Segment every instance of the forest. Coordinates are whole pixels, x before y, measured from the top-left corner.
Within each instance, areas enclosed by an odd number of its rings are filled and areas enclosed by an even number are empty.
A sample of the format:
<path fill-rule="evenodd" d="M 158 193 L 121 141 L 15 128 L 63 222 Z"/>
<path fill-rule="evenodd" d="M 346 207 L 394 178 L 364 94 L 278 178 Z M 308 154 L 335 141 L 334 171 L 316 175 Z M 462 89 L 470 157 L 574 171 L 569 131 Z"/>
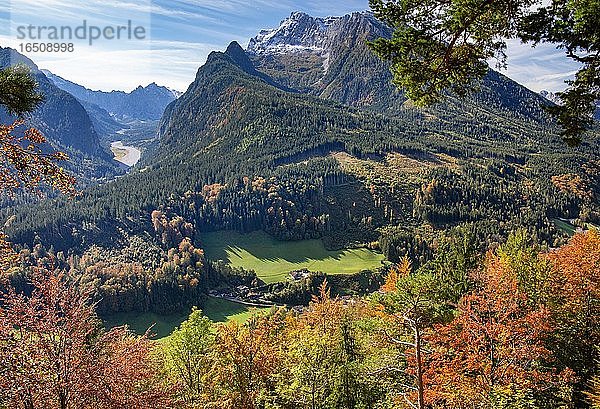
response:
<path fill-rule="evenodd" d="M 43 120 L 26 121 L 47 99 L 52 117 L 70 102 L 88 128 L 90 141 L 99 139 L 92 120 L 74 98 L 50 84 L 42 72 L 18 67 L 0 68 L 0 165 L 0 409 L 120 409 L 124 408 L 223 409 L 600 409 L 600 144 L 597 124 L 575 111 L 588 112 L 598 84 L 576 76 L 562 106 L 553 103 L 494 70 L 481 70 L 481 60 L 503 52 L 502 43 L 485 30 L 517 30 L 502 16 L 524 6 L 512 2 L 499 11 L 494 1 L 473 8 L 451 0 L 459 15 L 433 37 L 458 29 L 449 42 L 421 38 L 416 44 L 404 44 L 428 33 L 427 22 L 453 13 L 414 15 L 417 33 L 402 19 L 428 1 L 391 2 L 372 0 L 376 13 L 356 13 L 343 17 L 324 64 L 322 55 L 295 53 L 259 54 L 232 42 L 224 52 L 211 52 L 186 91 L 166 107 L 145 157 L 128 172 L 116 169 L 101 151 L 97 158 L 55 143 Z M 152 326 L 140 333 L 109 319 L 119 314 L 186 315 L 187 319 L 159 339 Z M 212 322 L 207 311 L 214 302 L 226 302 L 258 308 L 236 320 Z M 464 15 L 488 6 L 502 14 L 490 23 L 483 12 L 473 43 L 459 44 L 469 33 Z M 343 252 L 368 255 L 347 272 L 318 271 L 319 261 L 341 264 Z M 272 240 L 276 252 L 294 243 L 307 254 L 274 254 L 264 249 Z M 243 260 L 246 251 L 255 265 L 234 265 L 232 254 Z M 520 26 L 536 42 L 542 34 L 530 27 Z M 562 25 L 550 38 L 572 37 Z M 587 32 L 567 52 L 581 51 Z M 471 74 L 478 92 L 467 92 Z M 424 65 L 437 60 L 438 70 Z"/>
<path fill-rule="evenodd" d="M 549 251 L 532 241 L 526 231 L 520 231 L 481 258 L 465 259 L 463 242 L 446 250 L 432 265 L 414 269 L 407 257 L 390 270 L 379 290 L 364 298 L 334 297 L 325 279 L 307 306 L 299 310 L 274 309 L 253 316 L 243 325 L 235 321 L 215 325 L 197 308 L 169 337 L 160 342 L 149 341 L 152 329 L 142 337 L 133 336 L 120 327 L 105 331 L 85 297 L 89 293 L 76 291 L 66 276 L 39 268 L 31 279 L 32 295 L 26 298 L 13 290 L 2 295 L 3 313 L 0 317 L 0 362 L 20 368 L 18 372 L 5 372 L 0 379 L 0 399 L 11 408 L 28 401 L 28 407 L 135 408 L 243 408 L 377 408 L 410 407 L 448 408 L 551 408 L 598 407 L 600 396 L 598 372 L 600 253 L 600 236 L 597 230 L 578 234 L 560 248 Z M 13 336 L 13 328 L 31 328 L 20 337 Z M 24 365 L 20 360 L 35 357 L 35 365 Z"/>
<path fill-rule="evenodd" d="M 241 62 L 234 45 L 224 53 L 213 52 L 188 91 L 169 106 L 161 124 L 161 140 L 156 152 L 127 176 L 84 190 L 76 198 L 58 197 L 27 205 L 3 207 L 0 212 L 7 222 L 4 231 L 22 254 L 22 270 L 14 273 L 16 282 L 47 252 L 59 259 L 61 267 L 93 289 L 102 314 L 131 311 L 169 312 L 191 307 L 202 294 L 229 283 L 203 256 L 203 233 L 224 230 L 247 232 L 262 230 L 279 240 L 321 239 L 328 250 L 363 247 L 378 249 L 393 263 L 408 255 L 417 267 L 433 259 L 447 231 L 464 227 L 477 237 L 479 252 L 505 240 L 511 232 L 525 228 L 542 244 L 553 248 L 565 243 L 568 236 L 554 221 L 567 219 L 583 228 L 599 223 L 600 170 L 595 152 L 597 140 L 591 139 L 578 148 L 564 150 L 556 128 L 544 111 L 541 100 L 508 79 L 493 73 L 482 92 L 463 101 L 456 99 L 427 111 L 409 108 L 396 112 L 370 112 L 333 101 L 285 91 L 246 69 L 250 61 Z M 511 99 L 516 94 L 530 99 L 527 108 Z M 402 95 L 391 94 L 394 105 Z"/>

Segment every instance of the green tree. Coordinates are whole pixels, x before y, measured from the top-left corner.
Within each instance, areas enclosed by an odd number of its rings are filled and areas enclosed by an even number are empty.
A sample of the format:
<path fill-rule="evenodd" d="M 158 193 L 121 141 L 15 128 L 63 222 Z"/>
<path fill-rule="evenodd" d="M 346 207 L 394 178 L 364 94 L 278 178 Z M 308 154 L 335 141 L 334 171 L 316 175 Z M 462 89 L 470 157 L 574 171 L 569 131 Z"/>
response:
<path fill-rule="evenodd" d="M 471 275 L 476 268 L 480 260 L 479 248 L 477 244 L 478 237 L 476 235 L 473 226 L 467 225 L 468 226 L 458 228 L 448 236 L 443 236 L 436 252 L 435 258 L 424 265 L 419 272 L 431 274 L 437 278 L 439 287 L 436 291 L 447 302 L 457 305 L 460 298 L 471 290 L 474 284 Z"/>
<path fill-rule="evenodd" d="M 553 0 L 548 6 L 537 0 L 449 0 L 370 0 L 370 5 L 376 16 L 394 29 L 392 39 L 380 38 L 371 43 L 371 47 L 381 58 L 390 61 L 395 84 L 407 91 L 407 95 L 418 104 L 425 105 L 439 101 L 449 89 L 461 95 L 477 88 L 477 83 L 488 71 L 487 59 L 497 59 L 499 68 L 506 65 L 506 39 L 517 38 L 535 45 L 544 42 L 551 43 L 565 50 L 568 57 L 582 64 L 573 81 L 568 82 L 568 89 L 559 95 L 563 105 L 550 108 L 563 128 L 562 136 L 569 145 L 580 144 L 582 134 L 591 126 L 596 102 L 600 97 L 600 0 Z"/>
<path fill-rule="evenodd" d="M 412 408 L 424 409 L 426 405 L 424 374 L 426 366 L 424 358 L 425 348 L 425 336 L 428 329 L 443 316 L 443 307 L 440 302 L 438 292 L 439 282 L 433 274 L 425 273 L 412 273 L 409 260 L 405 258 L 399 266 L 390 272 L 382 289 L 384 295 L 378 300 L 385 307 L 385 316 L 390 322 L 390 330 L 384 330 L 385 337 L 390 343 L 394 344 L 402 351 L 400 355 L 405 361 L 402 366 L 384 368 L 384 370 L 399 373 L 406 372 L 406 381 L 400 386 L 407 391 L 400 394 Z"/>
<path fill-rule="evenodd" d="M 203 315 L 201 310 L 194 308 L 186 321 L 173 331 L 164 347 L 165 366 L 169 375 L 184 388 L 183 399 L 187 403 L 192 402 L 202 394 L 204 385 L 204 378 L 211 366 L 210 352 L 214 344 L 214 335 L 212 329 L 212 321 Z"/>
<path fill-rule="evenodd" d="M 0 70 L 0 105 L 3 105 L 9 114 L 20 116 L 29 112 L 34 111 L 43 100 L 43 95 L 36 91 L 38 84 L 32 76 L 28 67 L 23 65 L 15 65 L 17 66 L 8 67 Z"/>
<path fill-rule="evenodd" d="M 22 188 L 33 189 L 43 182 L 64 193 L 74 195 L 75 179 L 59 166 L 58 162 L 68 160 L 68 156 L 61 152 L 49 153 L 41 147 L 47 141 L 42 133 L 34 128 L 16 131 L 25 124 L 21 118 L 9 125 L 0 124 L 0 156 L 2 163 L 0 167 L 0 189 L 11 192 Z M 26 66 L 17 65 L 0 70 L 0 105 L 11 115 L 22 116 L 35 110 L 43 100 L 43 96 L 37 91 L 38 85 Z"/>
<path fill-rule="evenodd" d="M 327 280 L 319 288 L 319 295 L 314 297 L 308 308 L 298 317 L 290 318 L 285 332 L 284 355 L 286 370 L 278 374 L 278 393 L 289 408 L 320 409 L 354 409 L 371 407 L 377 398 L 372 389 L 364 381 L 364 370 L 362 366 L 364 359 L 362 334 L 359 329 L 364 313 L 360 301 L 350 306 L 340 299 L 331 297 L 330 291 L 327 287 Z"/>

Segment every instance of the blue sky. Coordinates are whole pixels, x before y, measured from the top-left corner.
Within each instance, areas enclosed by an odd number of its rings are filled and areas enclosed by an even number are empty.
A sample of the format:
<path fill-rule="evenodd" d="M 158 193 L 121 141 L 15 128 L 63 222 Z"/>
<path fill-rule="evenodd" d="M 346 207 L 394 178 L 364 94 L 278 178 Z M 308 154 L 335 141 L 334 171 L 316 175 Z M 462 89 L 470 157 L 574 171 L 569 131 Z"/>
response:
<path fill-rule="evenodd" d="M 153 82 L 184 91 L 211 50 L 222 50 L 234 39 L 244 46 L 260 29 L 275 27 L 293 11 L 302 11 L 315 16 L 342 15 L 349 12 L 368 9 L 368 0 L 124 0 L 0 0 L 0 45 L 13 47 L 20 51 L 20 45 L 28 40 L 17 39 L 18 28 L 24 26 L 69 26 L 74 29 L 85 22 L 101 29 L 126 25 L 130 19 L 132 26 L 144 27 L 146 34 L 144 39 L 97 40 L 91 47 L 86 40 L 75 41 L 73 53 L 38 53 L 24 52 L 41 68 L 49 69 L 59 75 L 91 88 L 107 90 L 118 89 L 128 90 Z M 562 89 L 564 79 L 569 78 L 578 67 L 551 46 L 543 46 L 535 49 L 512 42 L 509 48 L 509 68 L 504 73 L 534 90 L 548 89 L 554 91 Z"/>

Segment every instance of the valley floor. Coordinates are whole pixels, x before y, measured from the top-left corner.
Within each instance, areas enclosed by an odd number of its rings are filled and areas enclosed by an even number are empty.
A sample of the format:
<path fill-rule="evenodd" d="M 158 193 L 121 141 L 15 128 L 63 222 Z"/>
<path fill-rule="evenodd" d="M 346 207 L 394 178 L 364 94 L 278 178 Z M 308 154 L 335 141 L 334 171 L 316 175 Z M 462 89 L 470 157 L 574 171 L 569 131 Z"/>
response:
<path fill-rule="evenodd" d="M 329 274 L 350 274 L 368 269 L 372 270 L 381 266 L 385 258 L 382 254 L 366 249 L 347 249 L 336 251 L 330 251 L 326 250 L 321 240 L 279 241 L 261 231 L 245 234 L 229 231 L 205 233 L 201 237 L 202 245 L 209 260 L 223 260 L 233 266 L 255 271 L 258 277 L 266 283 L 285 281 L 289 276 L 290 271 L 305 269 L 312 271 L 319 271 Z"/>
<path fill-rule="evenodd" d="M 169 336 L 173 331 L 177 327 L 188 318 L 190 311 L 184 311 L 175 314 L 161 315 L 163 314 L 131 312 L 115 314 L 105 318 L 104 323 L 107 328 L 123 325 L 127 325 L 137 334 L 144 334 L 146 330 L 152 326 L 151 333 L 155 334 L 154 339 L 162 339 Z M 266 309 L 250 307 L 226 300 L 208 297 L 205 302 L 202 313 L 216 323 L 225 322 L 232 320 L 242 323 L 253 315 Z"/>

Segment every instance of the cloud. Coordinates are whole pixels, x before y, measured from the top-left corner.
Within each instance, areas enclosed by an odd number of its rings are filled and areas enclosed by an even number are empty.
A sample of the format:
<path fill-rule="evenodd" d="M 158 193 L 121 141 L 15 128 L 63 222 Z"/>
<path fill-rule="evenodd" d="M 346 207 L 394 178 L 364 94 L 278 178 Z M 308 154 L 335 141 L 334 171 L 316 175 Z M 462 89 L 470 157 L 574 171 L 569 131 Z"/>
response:
<path fill-rule="evenodd" d="M 528 44 L 523 44 L 517 40 L 510 40 L 508 43 L 507 56 L 508 54 L 508 66 L 506 71 L 502 71 L 504 74 L 516 81 L 537 92 L 542 90 L 546 90 L 554 92 L 564 90 L 566 86 L 564 81 L 572 78 L 581 65 L 566 57 L 564 50 L 557 49 L 553 44 L 541 44 L 533 48 Z"/>

